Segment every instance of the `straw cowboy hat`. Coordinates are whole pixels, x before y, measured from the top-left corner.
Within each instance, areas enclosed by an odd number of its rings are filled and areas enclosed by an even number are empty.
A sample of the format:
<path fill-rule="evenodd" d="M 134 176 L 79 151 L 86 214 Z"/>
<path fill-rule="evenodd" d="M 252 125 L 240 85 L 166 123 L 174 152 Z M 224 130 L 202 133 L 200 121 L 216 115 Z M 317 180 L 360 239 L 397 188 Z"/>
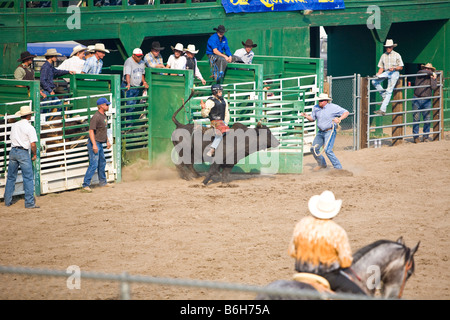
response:
<path fill-rule="evenodd" d="M 333 192 L 326 190 L 320 195 L 315 195 L 311 197 L 308 203 L 308 207 L 311 214 L 315 217 L 321 219 L 330 219 L 336 216 L 339 212 L 342 204 L 342 200 L 336 200 Z"/>
<path fill-rule="evenodd" d="M 433 67 L 431 63 L 428 63 L 424 65 L 422 63 L 421 67 L 422 69 L 427 68 L 429 68 L 433 70 L 433 73 L 436 69 L 437 68 Z"/>
<path fill-rule="evenodd" d="M 78 45 L 74 47 L 72 53 L 70 54 L 70 58 L 71 57 L 77 54 L 79 52 L 88 50 L 87 49 L 87 48 L 81 45 Z"/>
<path fill-rule="evenodd" d="M 161 51 L 165 49 L 165 47 L 161 47 L 160 42 L 156 41 L 153 41 L 151 46 L 151 50 L 152 49 L 156 50 Z"/>
<path fill-rule="evenodd" d="M 328 94 L 324 93 L 321 93 L 317 98 L 317 100 L 322 101 L 320 100 L 325 100 L 332 101 L 332 98 L 329 97 Z"/>
<path fill-rule="evenodd" d="M 17 61 L 19 62 L 36 57 L 36 55 L 32 55 L 29 51 L 24 51 L 26 52 L 22 52 L 19 59 Z"/>
<path fill-rule="evenodd" d="M 104 44 L 102 43 L 96 43 L 94 47 L 94 51 L 99 51 L 107 53 L 110 53 L 110 51 L 106 49 L 105 48 Z"/>
<path fill-rule="evenodd" d="M 53 48 L 49 49 L 47 49 L 47 51 L 44 55 L 45 57 L 50 56 L 61 56 L 61 54 L 57 52 L 57 50 Z"/>
<path fill-rule="evenodd" d="M 225 33 L 227 31 L 223 25 L 220 25 L 216 28 L 214 28 L 212 29 L 220 33 Z"/>
<path fill-rule="evenodd" d="M 181 43 L 177 43 L 175 47 L 171 46 L 171 49 L 174 50 L 182 51 L 182 53 L 184 49 L 182 44 Z"/>
<path fill-rule="evenodd" d="M 186 52 L 189 52 L 193 54 L 196 54 L 200 51 L 198 50 L 194 50 L 196 49 L 195 46 L 196 45 L 190 44 L 189 44 L 187 48 L 183 50 Z"/>
<path fill-rule="evenodd" d="M 15 116 L 20 116 L 20 117 L 28 115 L 33 113 L 33 110 L 32 112 L 30 106 L 26 105 L 27 106 L 21 106 L 19 112 L 18 110 L 15 114 Z"/>
<path fill-rule="evenodd" d="M 395 45 L 392 39 L 387 39 L 385 44 L 384 47 L 396 47 L 397 45 L 396 43 Z"/>
<path fill-rule="evenodd" d="M 243 41 L 242 44 L 244 46 L 254 47 L 252 48 L 257 47 L 257 44 L 254 44 L 252 40 L 251 39 L 247 39 L 245 43 Z"/>

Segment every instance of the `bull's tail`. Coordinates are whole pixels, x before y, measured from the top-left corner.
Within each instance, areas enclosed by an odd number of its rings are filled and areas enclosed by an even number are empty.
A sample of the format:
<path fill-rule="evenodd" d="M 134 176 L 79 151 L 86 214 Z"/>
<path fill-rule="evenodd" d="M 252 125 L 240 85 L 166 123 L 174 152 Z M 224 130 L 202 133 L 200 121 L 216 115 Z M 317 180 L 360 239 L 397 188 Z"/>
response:
<path fill-rule="evenodd" d="M 172 121 L 174 122 L 177 127 L 183 126 L 176 118 L 177 114 L 183 109 L 186 103 L 191 99 L 194 94 L 194 90 L 192 88 L 191 93 L 187 100 L 183 102 L 183 103 L 179 109 L 175 111 L 172 117 Z"/>

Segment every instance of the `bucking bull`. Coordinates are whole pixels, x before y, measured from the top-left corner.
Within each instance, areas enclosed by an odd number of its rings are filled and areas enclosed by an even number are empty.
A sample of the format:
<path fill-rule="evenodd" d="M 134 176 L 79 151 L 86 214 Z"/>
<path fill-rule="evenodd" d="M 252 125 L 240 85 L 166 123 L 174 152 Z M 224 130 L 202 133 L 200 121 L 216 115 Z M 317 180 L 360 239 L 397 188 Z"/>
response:
<path fill-rule="evenodd" d="M 182 124 L 176 118 L 177 114 L 181 111 L 194 94 L 193 90 L 191 95 L 173 115 L 172 119 L 176 126 L 176 128 L 172 134 L 172 140 L 176 157 L 172 157 L 180 177 L 186 180 L 200 177 L 199 173 L 195 170 L 194 165 L 206 162 L 210 162 L 210 168 L 203 181 L 204 186 L 211 180 L 213 176 L 222 170 L 222 183 L 229 183 L 229 174 L 235 165 L 242 159 L 255 152 L 273 147 L 277 147 L 280 143 L 273 135 L 268 127 L 258 122 L 256 128 L 250 128 L 240 123 L 234 123 L 228 132 L 226 132 L 220 144 L 217 148 L 213 157 L 208 157 L 205 150 L 209 146 L 214 139 L 214 129 L 192 124 Z"/>

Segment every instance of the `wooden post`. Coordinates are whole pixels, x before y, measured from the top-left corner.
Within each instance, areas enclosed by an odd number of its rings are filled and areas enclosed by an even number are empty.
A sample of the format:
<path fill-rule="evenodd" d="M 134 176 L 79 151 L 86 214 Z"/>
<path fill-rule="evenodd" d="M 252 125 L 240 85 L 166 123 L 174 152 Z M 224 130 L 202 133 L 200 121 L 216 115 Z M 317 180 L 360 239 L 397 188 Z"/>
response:
<path fill-rule="evenodd" d="M 444 137 L 444 119 L 443 108 L 441 108 L 441 101 L 442 87 L 439 87 L 438 92 L 435 91 L 432 95 L 437 95 L 437 93 L 439 93 L 439 98 L 433 98 L 432 101 L 432 108 L 440 108 L 437 110 L 433 110 L 432 112 L 433 116 L 432 119 L 435 120 L 439 120 L 439 122 L 433 122 L 433 127 L 432 131 L 435 132 L 439 132 L 432 135 L 432 141 L 437 141 L 441 138 L 439 137 Z M 441 85 L 441 74 L 438 74 L 437 83 L 439 85 Z"/>
<path fill-rule="evenodd" d="M 392 137 L 400 136 L 404 136 L 403 117 L 403 113 L 397 114 L 392 115 L 392 124 L 398 124 L 401 126 L 392 127 Z M 395 87 L 393 96 L 392 100 L 403 100 L 403 93 L 402 89 L 396 89 L 403 86 L 403 79 L 399 79 Z M 392 112 L 394 113 L 399 112 L 403 112 L 403 102 L 396 102 L 392 104 Z M 398 139 L 393 139 L 392 142 L 393 146 L 401 144 L 404 138 L 400 138 Z"/>
<path fill-rule="evenodd" d="M 369 106 L 368 87 L 368 77 L 361 77 L 360 89 L 361 89 L 360 111 L 359 115 L 360 119 L 360 139 L 359 143 L 360 149 L 366 148 L 368 147 L 367 143 L 368 137 Z"/>

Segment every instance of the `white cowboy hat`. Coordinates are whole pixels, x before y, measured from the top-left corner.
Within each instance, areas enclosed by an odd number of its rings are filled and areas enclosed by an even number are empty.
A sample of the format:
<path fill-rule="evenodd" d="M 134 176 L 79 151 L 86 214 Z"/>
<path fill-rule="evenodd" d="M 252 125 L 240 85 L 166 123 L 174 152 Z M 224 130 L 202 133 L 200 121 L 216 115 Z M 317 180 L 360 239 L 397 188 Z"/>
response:
<path fill-rule="evenodd" d="M 311 197 L 308 203 L 309 210 L 312 215 L 317 218 L 322 219 L 330 219 L 336 216 L 339 212 L 342 204 L 342 200 L 336 200 L 333 192 L 326 190 L 320 195 L 315 195 Z"/>
<path fill-rule="evenodd" d="M 384 47 L 396 47 L 397 45 L 396 43 L 395 45 L 392 39 L 387 39 L 385 44 Z"/>
<path fill-rule="evenodd" d="M 328 96 L 329 95 L 325 93 L 321 93 L 317 98 L 317 100 L 322 101 L 320 100 L 325 100 L 332 101 L 332 99 Z"/>
<path fill-rule="evenodd" d="M 93 45 L 89 45 L 87 48 L 87 52 L 90 53 L 94 53 L 95 46 Z"/>
<path fill-rule="evenodd" d="M 93 50 L 95 51 L 99 51 L 107 53 L 110 53 L 110 51 L 106 49 L 105 48 L 104 44 L 100 43 L 96 43 Z"/>
<path fill-rule="evenodd" d="M 195 46 L 196 45 L 190 44 L 189 44 L 187 48 L 183 50 L 186 52 L 189 52 L 193 54 L 197 54 L 199 50 L 194 50 L 196 49 Z"/>
<path fill-rule="evenodd" d="M 33 113 L 33 110 L 32 112 L 30 106 L 26 105 L 27 106 L 21 106 L 19 112 L 18 110 L 15 114 L 15 116 L 20 116 L 20 117 L 28 115 Z"/>
<path fill-rule="evenodd" d="M 71 57 L 75 55 L 79 52 L 81 51 L 85 51 L 87 48 L 81 45 L 78 45 L 74 47 L 72 52 L 70 56 Z"/>
<path fill-rule="evenodd" d="M 182 44 L 181 43 L 177 43 L 175 47 L 171 46 L 172 50 L 176 50 L 184 52 L 183 51 L 184 49 Z"/>
<path fill-rule="evenodd" d="M 45 52 L 44 56 L 61 56 L 61 54 L 57 52 L 57 50 L 53 48 L 49 49 L 47 49 L 46 54 Z"/>

